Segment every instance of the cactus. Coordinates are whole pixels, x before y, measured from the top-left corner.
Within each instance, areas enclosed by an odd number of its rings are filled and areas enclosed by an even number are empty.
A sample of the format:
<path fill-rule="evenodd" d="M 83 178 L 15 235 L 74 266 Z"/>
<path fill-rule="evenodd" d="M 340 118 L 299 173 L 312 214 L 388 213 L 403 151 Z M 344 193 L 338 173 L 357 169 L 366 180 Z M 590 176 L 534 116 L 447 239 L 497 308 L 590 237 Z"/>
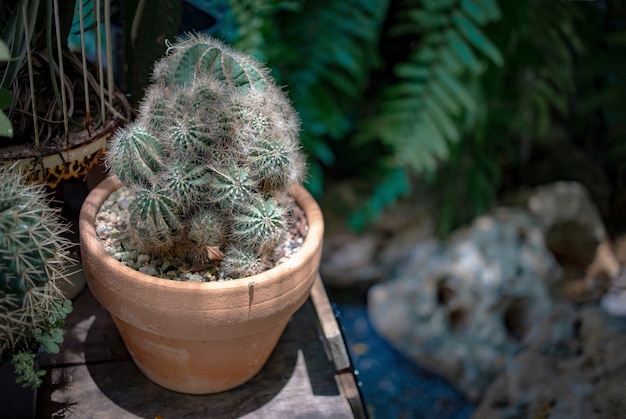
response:
<path fill-rule="evenodd" d="M 72 262 L 68 251 L 72 243 L 63 236 L 67 228 L 61 221 L 59 210 L 50 207 L 43 185 L 25 184 L 21 171 L 15 166 L 0 166 L 0 350 L 3 362 L 11 358 L 18 375 L 18 382 L 24 381 L 26 386 L 35 387 L 40 384 L 42 372 L 34 372 L 34 355 L 42 344 L 48 352 L 58 352 L 58 345 L 63 339 L 62 327 L 64 318 L 71 310 L 71 302 L 66 300 L 57 286 L 58 281 L 65 280 L 66 269 Z"/>
<path fill-rule="evenodd" d="M 185 257 L 191 262 L 205 262 L 209 259 L 222 258 L 220 269 L 226 277 L 237 278 L 261 272 L 271 266 L 278 246 L 285 237 L 290 221 L 289 214 L 293 201 L 289 195 L 290 186 L 302 181 L 305 166 L 299 143 L 299 119 L 283 91 L 275 85 L 266 67 L 255 59 L 232 49 L 219 41 L 204 35 L 189 35 L 169 45 L 166 55 L 155 64 L 152 81 L 139 108 L 139 114 L 135 122 L 118 131 L 109 145 L 106 164 L 135 197 L 129 207 L 130 214 L 129 232 L 141 252 L 159 256 Z"/>

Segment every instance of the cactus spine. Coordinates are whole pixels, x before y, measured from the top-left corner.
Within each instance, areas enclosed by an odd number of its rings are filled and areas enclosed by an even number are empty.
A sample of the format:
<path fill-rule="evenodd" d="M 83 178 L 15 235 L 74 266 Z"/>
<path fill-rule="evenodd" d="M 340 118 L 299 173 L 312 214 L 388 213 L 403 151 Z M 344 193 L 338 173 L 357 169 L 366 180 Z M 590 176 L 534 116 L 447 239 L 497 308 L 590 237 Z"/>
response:
<path fill-rule="evenodd" d="M 289 188 L 302 180 L 305 169 L 304 159 L 299 147 L 299 119 L 285 95 L 274 83 L 266 67 L 251 57 L 233 50 L 219 41 L 206 36 L 190 35 L 169 46 L 167 54 L 154 66 L 152 83 L 147 89 L 136 121 L 117 133 L 110 145 L 107 162 L 111 170 L 131 191 L 135 197 L 129 208 L 131 213 L 130 232 L 143 252 L 164 255 L 176 254 L 194 260 L 212 258 L 206 248 L 220 249 L 212 255 L 224 253 L 221 271 L 232 279 L 261 272 L 269 267 L 277 246 L 284 238 L 289 222 Z"/>
<path fill-rule="evenodd" d="M 34 371 L 34 354 L 42 344 L 48 352 L 56 352 L 62 339 L 63 318 L 71 311 L 71 302 L 66 300 L 57 286 L 58 281 L 65 280 L 65 269 L 71 261 L 68 250 L 72 243 L 63 236 L 67 227 L 62 223 L 57 209 L 50 208 L 43 185 L 26 185 L 20 170 L 15 166 L 1 166 L 0 171 L 0 350 L 3 362 L 11 358 L 19 377 L 17 381 L 24 381 L 26 386 L 35 387 L 41 383 L 40 374 Z"/>

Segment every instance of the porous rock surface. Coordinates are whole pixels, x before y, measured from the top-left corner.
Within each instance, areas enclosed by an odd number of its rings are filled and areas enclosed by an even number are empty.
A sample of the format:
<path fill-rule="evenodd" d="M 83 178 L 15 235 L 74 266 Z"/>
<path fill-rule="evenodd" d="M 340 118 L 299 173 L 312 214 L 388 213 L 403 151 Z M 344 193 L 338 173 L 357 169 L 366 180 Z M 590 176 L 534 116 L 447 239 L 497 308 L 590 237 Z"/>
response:
<path fill-rule="evenodd" d="M 601 389 L 615 384 L 614 379 L 623 379 L 622 372 L 605 370 L 623 364 L 618 350 L 602 349 L 601 342 L 623 342 L 625 329 L 618 328 L 599 302 L 607 290 L 616 288 L 620 266 L 610 248 L 601 218 L 584 187 L 572 182 L 558 182 L 531 190 L 514 206 L 497 208 L 443 242 L 431 237 L 414 244 L 407 260 L 390 280 L 373 286 L 368 293 L 368 310 L 374 327 L 398 349 L 421 365 L 445 377 L 471 400 L 481 402 L 478 417 L 528 417 L 523 413 L 532 412 L 540 415 L 543 409 L 554 409 L 555 414 L 573 411 L 579 393 L 587 397 L 586 401 L 610 410 L 614 404 L 610 395 Z M 566 380 L 578 380 L 568 393 L 562 384 Z M 551 398 L 543 398 L 542 387 L 553 389 Z M 491 390 L 499 381 L 507 392 Z M 576 364 L 592 362 L 588 372 Z"/>
<path fill-rule="evenodd" d="M 595 305 L 579 309 L 564 304 L 558 306 L 548 320 L 542 323 L 538 335 L 525 350 L 512 359 L 488 390 L 473 416 L 477 418 L 534 418 L 539 417 L 562 418 L 620 418 L 626 415 L 626 322 L 611 316 Z"/>
<path fill-rule="evenodd" d="M 458 232 L 446 243 L 431 239 L 414 247 L 410 260 L 399 272 L 397 279 L 372 287 L 369 294 L 368 310 L 375 329 L 403 352 L 423 366 L 441 374 L 462 390 L 467 397 L 473 400 L 479 399 L 505 363 L 521 349 L 523 340 L 536 333 L 537 323 L 551 313 L 553 306 L 549 291 L 560 277 L 560 268 L 545 246 L 540 226 L 524 211 L 502 209 L 490 215 L 478 218 L 469 228 Z"/>

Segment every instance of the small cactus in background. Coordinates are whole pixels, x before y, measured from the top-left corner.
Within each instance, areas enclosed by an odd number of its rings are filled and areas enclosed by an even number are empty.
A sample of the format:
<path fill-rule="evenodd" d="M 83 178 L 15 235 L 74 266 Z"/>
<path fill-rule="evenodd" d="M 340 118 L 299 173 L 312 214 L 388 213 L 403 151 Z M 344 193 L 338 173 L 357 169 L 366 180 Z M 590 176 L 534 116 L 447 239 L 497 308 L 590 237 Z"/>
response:
<path fill-rule="evenodd" d="M 63 321 L 71 309 L 71 302 L 65 299 L 57 284 L 60 280 L 66 280 L 66 269 L 73 261 L 69 256 L 71 241 L 63 236 L 67 228 L 61 221 L 59 211 L 49 206 L 44 187 L 40 185 L 25 184 L 21 171 L 15 166 L 0 166 L 0 351 L 2 363 L 11 360 L 18 375 L 18 381 L 29 387 L 37 387 L 41 382 L 42 371 L 34 371 L 34 356 L 42 345 L 46 351 L 54 353 L 59 351 L 58 345 L 63 339 Z"/>
<path fill-rule="evenodd" d="M 112 172 L 128 187 L 134 197 L 130 205 L 130 233 L 142 251 L 149 254 L 183 256 L 193 261 L 221 258 L 221 271 L 228 277 L 237 278 L 258 273 L 270 267 L 276 248 L 284 239 L 290 220 L 290 187 L 302 180 L 305 166 L 299 143 L 299 119 L 283 92 L 275 85 L 264 65 L 210 37 L 191 35 L 169 46 L 167 53 L 154 67 L 152 84 L 148 87 L 136 121 L 119 130 L 109 145 L 107 163 Z"/>

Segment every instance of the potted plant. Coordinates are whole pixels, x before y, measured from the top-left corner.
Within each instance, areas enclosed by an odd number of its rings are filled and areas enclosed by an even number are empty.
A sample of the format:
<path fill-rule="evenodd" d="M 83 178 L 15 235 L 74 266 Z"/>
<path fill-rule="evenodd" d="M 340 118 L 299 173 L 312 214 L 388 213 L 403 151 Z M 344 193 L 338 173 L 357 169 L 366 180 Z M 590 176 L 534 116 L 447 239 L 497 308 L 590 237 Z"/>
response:
<path fill-rule="evenodd" d="M 319 265 L 324 224 L 318 204 L 300 184 L 305 169 L 298 142 L 299 119 L 283 93 L 274 83 L 264 65 L 210 37 L 190 35 L 169 46 L 165 55 L 154 67 L 152 84 L 148 87 L 137 120 L 117 132 L 108 148 L 107 163 L 114 175 L 90 192 L 80 213 L 81 255 L 89 289 L 111 315 L 136 365 L 147 377 L 164 387 L 180 392 L 200 394 L 224 391 L 246 382 L 263 367 L 293 313 L 306 301 Z M 115 251 L 117 259 L 106 250 L 95 226 L 103 206 L 121 207 L 123 248 Z M 308 229 L 298 251 L 280 263 L 280 253 L 289 231 L 304 230 L 296 222 L 305 217 Z M 183 271 L 203 270 L 204 276 L 195 273 L 195 281 L 170 280 L 174 263 Z M 131 198 L 113 199 L 124 190 Z M 186 276 L 173 271 L 176 279 Z"/>
<path fill-rule="evenodd" d="M 67 228 L 62 222 L 57 210 L 50 206 L 43 185 L 26 184 L 19 168 L 0 165 L 0 364 L 5 364 L 4 371 L 11 363 L 17 377 L 17 383 L 33 390 L 41 384 L 44 371 L 39 371 L 36 366 L 36 359 L 41 350 L 51 353 L 59 352 L 58 344 L 63 341 L 63 327 L 65 318 L 72 310 L 71 302 L 65 299 L 57 285 L 66 279 L 66 269 L 71 261 L 69 254 L 70 241 L 63 236 Z M 13 412 L 17 407 L 17 399 L 11 395 L 10 389 L 5 387 L 7 379 L 3 379 L 3 395 L 0 402 L 0 411 Z"/>
<path fill-rule="evenodd" d="M 85 19 L 97 11 L 84 11 L 83 2 L 59 2 L 32 0 L 10 0 L 0 5 L 0 34 L 2 41 L 0 51 L 0 156 L 0 166 L 19 167 L 28 182 L 42 183 L 55 192 L 55 198 L 63 207 L 62 216 L 69 221 L 70 230 L 67 234 L 74 242 L 73 254 L 78 254 L 78 240 L 77 221 L 79 208 L 90 187 L 104 177 L 101 161 L 109 138 L 117 128 L 130 119 L 130 106 L 125 96 L 113 86 L 112 77 L 105 77 L 102 58 L 96 65 L 87 61 L 85 50 L 85 34 L 89 29 L 101 33 L 101 28 L 110 26 L 109 14 L 86 28 Z M 85 288 L 85 281 L 78 263 L 73 269 L 70 280 L 59 285 L 66 296 L 74 298 Z M 68 35 L 73 30 L 80 34 L 82 54 L 71 51 L 68 45 Z M 105 46 L 111 51 L 110 40 Z"/>
<path fill-rule="evenodd" d="M 106 148 L 107 140 L 117 128 L 130 119 L 130 106 L 124 94 L 113 87 L 112 76 L 104 77 L 102 58 L 96 66 L 86 60 L 84 47 L 81 55 L 69 49 L 67 39 L 72 27 L 83 36 L 88 29 L 100 30 L 101 22 L 91 28 L 85 29 L 84 20 L 89 12 L 83 10 L 81 1 L 79 13 L 75 15 L 75 3 L 32 0 L 10 0 L 0 6 L 1 35 L 12 59 L 0 66 L 0 105 L 12 124 L 11 132 L 0 131 L 0 165 L 20 165 L 29 181 L 45 183 L 51 188 L 56 188 L 64 181 L 84 178 L 89 171 L 97 166 Z M 111 23 L 105 17 L 103 25 L 107 27 Z M 73 22 L 76 15 L 79 22 Z M 109 41 L 106 48 L 112 48 Z"/>

